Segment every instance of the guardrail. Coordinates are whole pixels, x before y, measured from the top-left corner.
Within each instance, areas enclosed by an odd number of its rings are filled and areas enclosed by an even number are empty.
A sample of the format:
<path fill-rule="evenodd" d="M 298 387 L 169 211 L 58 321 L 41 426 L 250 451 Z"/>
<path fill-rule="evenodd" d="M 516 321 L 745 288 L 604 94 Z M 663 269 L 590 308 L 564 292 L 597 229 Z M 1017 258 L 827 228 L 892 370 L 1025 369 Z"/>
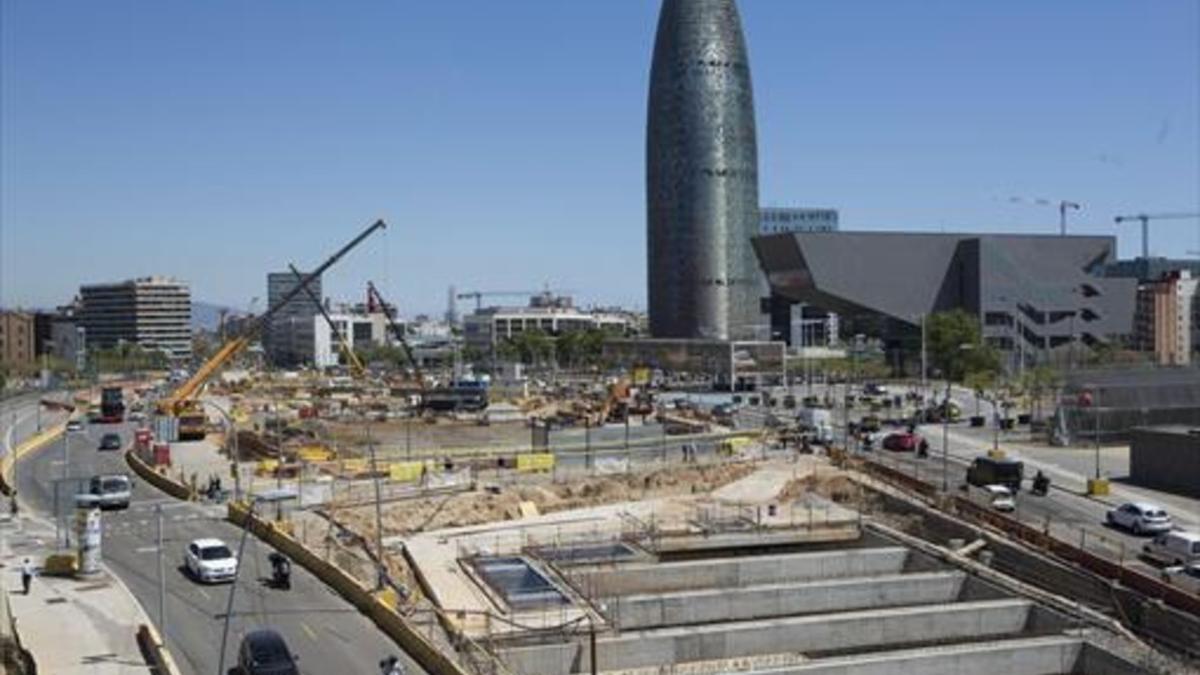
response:
<path fill-rule="evenodd" d="M 197 496 L 190 486 L 177 481 L 158 471 L 137 455 L 136 451 L 130 449 L 125 452 L 126 462 L 138 476 L 155 487 L 171 496 L 184 501 L 193 501 Z"/>
<path fill-rule="evenodd" d="M 15 482 L 13 478 L 13 472 L 17 461 L 23 456 L 53 441 L 65 432 L 65 423 L 49 428 L 28 438 L 19 444 L 9 452 L 0 457 L 0 491 L 5 495 L 11 495 L 15 488 Z"/>
<path fill-rule="evenodd" d="M 150 624 L 141 624 L 138 628 L 136 635 L 137 641 L 146 659 L 156 675 L 182 675 L 174 660 L 157 630 Z"/>
<path fill-rule="evenodd" d="M 269 521 L 264 520 L 253 514 L 246 505 L 231 502 L 228 507 L 228 519 L 235 524 L 248 530 L 263 541 L 286 555 L 336 591 L 372 621 L 423 668 L 433 675 L 470 675 L 467 671 L 428 641 L 406 618 L 375 595 L 344 570 L 325 560 Z"/>

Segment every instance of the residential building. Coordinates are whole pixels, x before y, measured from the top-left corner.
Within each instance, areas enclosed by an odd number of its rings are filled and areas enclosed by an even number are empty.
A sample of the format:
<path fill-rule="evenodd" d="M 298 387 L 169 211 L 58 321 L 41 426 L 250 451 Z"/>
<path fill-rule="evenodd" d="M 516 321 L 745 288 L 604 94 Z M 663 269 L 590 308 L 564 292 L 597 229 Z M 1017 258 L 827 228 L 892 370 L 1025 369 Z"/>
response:
<path fill-rule="evenodd" d="M 191 330 L 191 300 L 190 289 L 186 283 L 163 277 L 149 277 L 113 283 L 87 285 L 80 287 L 78 322 L 85 329 L 89 348 L 111 348 L 123 343 L 134 344 L 146 350 L 166 352 L 175 361 L 189 361 L 192 355 Z"/>
<path fill-rule="evenodd" d="M 760 234 L 772 234 L 802 232 L 833 232 L 839 230 L 839 213 L 836 209 L 763 207 L 760 211 Z"/>
<path fill-rule="evenodd" d="M 1138 349 L 1154 353 L 1155 361 L 1161 365 L 1183 366 L 1193 363 L 1200 348 L 1200 304 L 1197 291 L 1200 281 L 1187 270 L 1177 270 L 1163 274 L 1159 280 L 1139 286 L 1136 316 L 1135 343 Z"/>
<path fill-rule="evenodd" d="M 35 323 L 33 314 L 19 311 L 0 311 L 0 365 L 9 368 L 26 368 L 34 364 L 36 355 L 35 348 Z"/>
<path fill-rule="evenodd" d="M 488 350 L 503 341 L 525 332 L 540 331 L 550 335 L 557 335 L 573 331 L 604 330 L 620 337 L 631 332 L 633 319 L 629 315 L 608 311 L 595 312 L 576 308 L 569 297 L 543 293 L 532 297 L 527 307 L 490 307 L 481 309 L 463 318 L 464 339 L 467 346 L 482 350 Z"/>
<path fill-rule="evenodd" d="M 1115 258 L 1115 237 L 894 232 L 780 233 L 755 237 L 754 245 L 770 285 L 773 333 L 787 336 L 792 318 L 791 306 L 800 303 L 840 314 L 841 322 L 856 327 L 869 323 L 889 352 L 889 363 L 904 369 L 904 359 L 919 351 L 922 316 L 958 309 L 978 316 L 985 341 L 1007 354 L 1011 370 L 1054 359 L 1070 360 L 1077 346 L 1125 341 L 1133 332 L 1136 280 L 1102 276 L 1106 265 Z"/>
<path fill-rule="evenodd" d="M 267 288 L 268 310 L 276 310 L 264 330 L 263 343 L 268 359 L 275 365 L 289 367 L 314 362 L 314 318 L 321 314 L 311 297 L 322 299 L 322 285 L 319 277 L 309 283 L 308 288 L 313 293 L 300 292 L 285 303 L 284 299 L 298 287 L 298 280 L 292 271 L 267 274 Z"/>

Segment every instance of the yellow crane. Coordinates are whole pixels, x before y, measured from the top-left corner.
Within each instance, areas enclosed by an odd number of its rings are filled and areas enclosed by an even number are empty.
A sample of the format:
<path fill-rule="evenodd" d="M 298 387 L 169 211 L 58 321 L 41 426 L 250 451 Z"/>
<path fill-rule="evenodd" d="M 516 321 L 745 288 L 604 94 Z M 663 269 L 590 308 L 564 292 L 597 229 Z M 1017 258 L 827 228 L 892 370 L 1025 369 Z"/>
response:
<path fill-rule="evenodd" d="M 317 278 L 363 241 L 378 230 L 386 228 L 384 221 L 378 220 L 343 247 L 313 271 L 307 275 L 276 304 L 254 320 L 238 335 L 228 341 L 191 376 L 167 397 L 158 402 L 159 413 L 180 418 L 180 438 L 195 437 L 199 425 L 199 436 L 203 436 L 203 413 L 196 404 L 195 398 L 213 375 L 249 345 L 259 335 L 275 313 L 308 288 L 309 284 Z"/>
<path fill-rule="evenodd" d="M 378 304 L 396 339 L 402 347 L 408 360 L 414 369 L 414 376 L 417 380 L 421 390 L 425 390 L 425 382 L 423 373 L 406 338 L 404 329 L 396 323 L 388 310 L 388 305 L 372 282 L 368 281 L 367 289 L 369 297 Z"/>
<path fill-rule="evenodd" d="M 362 378 L 365 373 L 365 367 L 360 359 L 354 351 L 352 346 L 347 340 L 344 333 L 340 330 L 327 311 L 322 301 L 309 286 L 305 285 L 304 289 L 310 300 L 314 303 L 329 327 L 334 338 L 338 342 L 354 378 Z M 304 284 L 304 278 L 301 272 L 293 265 L 288 265 L 299 283 Z"/>

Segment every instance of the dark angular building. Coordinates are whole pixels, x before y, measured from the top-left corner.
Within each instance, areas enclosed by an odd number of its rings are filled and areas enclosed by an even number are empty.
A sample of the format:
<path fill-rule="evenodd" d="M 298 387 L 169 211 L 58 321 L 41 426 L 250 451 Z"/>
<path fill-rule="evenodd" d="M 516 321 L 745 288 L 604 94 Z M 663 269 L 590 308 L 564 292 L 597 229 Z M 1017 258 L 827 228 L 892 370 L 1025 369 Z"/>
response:
<path fill-rule="evenodd" d="M 751 77 L 739 14 L 734 0 L 664 0 L 661 9 L 651 72 L 647 132 L 648 287 L 650 332 L 656 338 L 709 339 L 748 339 L 760 335 L 762 283 L 750 241 L 759 228 L 757 143 Z"/>
<path fill-rule="evenodd" d="M 892 351 L 919 344 L 921 316 L 958 309 L 978 316 L 984 339 L 1010 356 L 1011 367 L 1046 362 L 1052 351 L 1073 350 L 1079 343 L 1090 346 L 1124 339 L 1132 333 L 1136 280 L 1104 277 L 1105 268 L 1115 260 L 1115 237 L 1085 236 L 916 233 L 910 232 L 843 232 L 780 234 L 757 237 L 753 243 L 770 284 L 772 317 L 776 333 L 785 334 L 791 304 L 802 303 L 837 313 L 849 321 L 871 320 Z"/>

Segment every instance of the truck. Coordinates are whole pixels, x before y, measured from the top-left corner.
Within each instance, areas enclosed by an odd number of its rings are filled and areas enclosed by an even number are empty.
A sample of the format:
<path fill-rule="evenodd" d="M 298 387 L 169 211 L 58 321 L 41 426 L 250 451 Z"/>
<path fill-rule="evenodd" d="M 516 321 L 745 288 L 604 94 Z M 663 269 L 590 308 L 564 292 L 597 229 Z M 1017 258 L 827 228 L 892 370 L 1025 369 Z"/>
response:
<path fill-rule="evenodd" d="M 814 441 L 819 444 L 825 445 L 831 443 L 834 438 L 833 415 L 830 409 L 805 407 L 798 410 L 796 417 L 797 426 L 804 431 L 811 433 Z"/>
<path fill-rule="evenodd" d="M 969 486 L 983 487 L 991 485 L 999 485 L 1007 487 L 1014 494 L 1019 492 L 1023 476 L 1023 462 L 1009 459 L 994 459 L 990 457 L 977 457 L 967 469 L 966 481 Z"/>
<path fill-rule="evenodd" d="M 101 400 L 99 421 L 102 423 L 120 423 L 124 421 L 125 406 L 123 399 L 123 393 L 121 387 L 104 387 L 101 392 Z"/>

